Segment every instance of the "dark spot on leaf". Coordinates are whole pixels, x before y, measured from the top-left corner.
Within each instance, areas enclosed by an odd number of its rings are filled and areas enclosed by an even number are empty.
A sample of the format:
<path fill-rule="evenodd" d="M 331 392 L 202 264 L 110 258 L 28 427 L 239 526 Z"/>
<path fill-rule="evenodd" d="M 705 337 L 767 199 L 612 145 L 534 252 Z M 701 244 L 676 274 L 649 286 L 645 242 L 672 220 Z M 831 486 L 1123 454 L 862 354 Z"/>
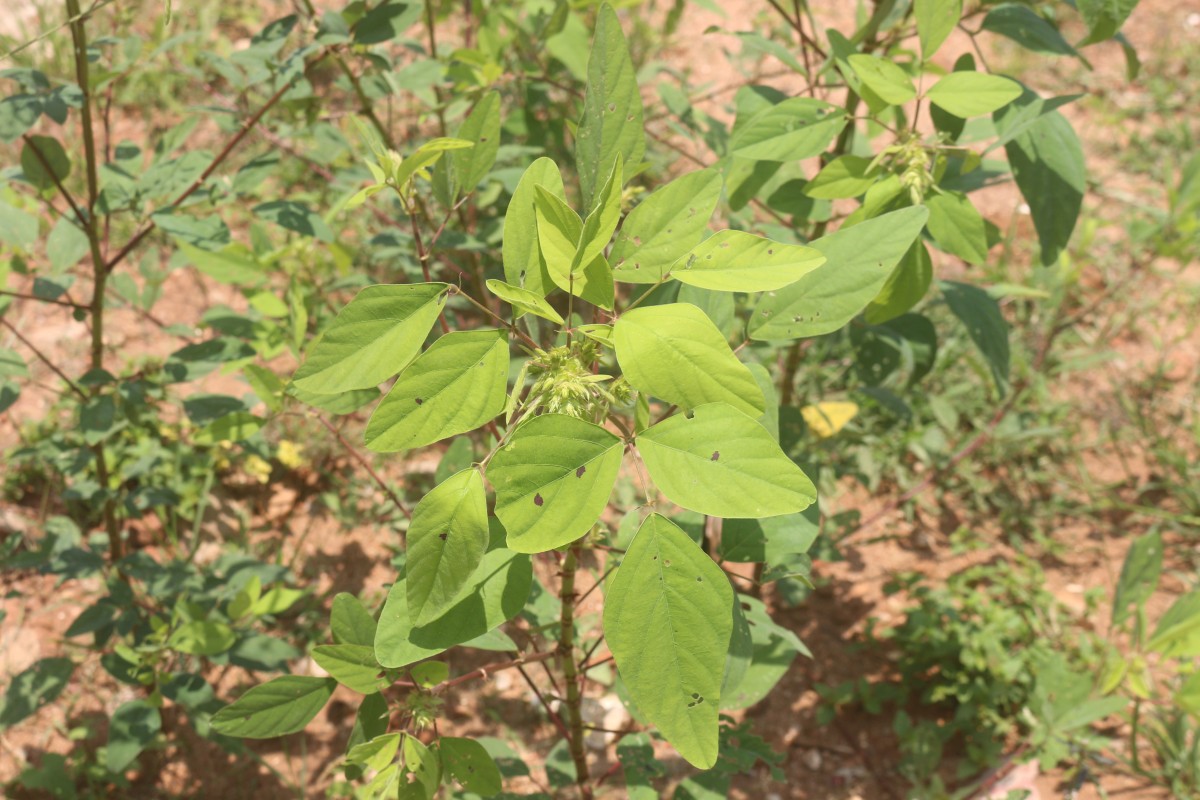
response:
<path fill-rule="evenodd" d="M 701 582 L 703 581 L 702 576 L 697 576 L 697 582 Z"/>
<path fill-rule="evenodd" d="M 720 455 L 719 451 L 714 451 L 712 455 L 710 460 L 714 462 L 718 461 L 720 457 Z"/>
<path fill-rule="evenodd" d="M 418 397 L 415 400 L 416 404 L 419 405 L 423 404 L 423 399 Z"/>
<path fill-rule="evenodd" d="M 577 478 L 581 478 L 585 474 L 586 470 L 586 466 L 580 466 L 575 473 Z"/>
<path fill-rule="evenodd" d="M 534 501 L 535 505 L 540 507 L 544 504 L 544 500 L 540 494 L 535 495 Z"/>
<path fill-rule="evenodd" d="M 664 566 L 666 567 L 670 567 L 672 562 L 668 559 L 664 559 Z"/>
<path fill-rule="evenodd" d="M 438 535 L 438 538 L 443 541 L 446 541 L 448 537 L 448 533 L 442 533 Z"/>

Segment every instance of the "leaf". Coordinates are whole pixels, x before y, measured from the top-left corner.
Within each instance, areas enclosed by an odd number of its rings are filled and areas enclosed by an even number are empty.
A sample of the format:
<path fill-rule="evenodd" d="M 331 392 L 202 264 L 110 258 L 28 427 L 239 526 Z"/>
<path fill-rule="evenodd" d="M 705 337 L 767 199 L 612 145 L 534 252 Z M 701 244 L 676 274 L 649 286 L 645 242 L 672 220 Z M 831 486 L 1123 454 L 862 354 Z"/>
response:
<path fill-rule="evenodd" d="M 965 194 L 958 192 L 944 191 L 927 198 L 925 204 L 930 213 L 927 224 L 930 234 L 942 250 L 958 256 L 968 263 L 976 265 L 985 264 L 987 260 L 988 246 L 986 225 L 984 219 Z"/>
<path fill-rule="evenodd" d="M 0 241 L 18 249 L 28 251 L 39 240 L 39 221 L 37 217 L 20 210 L 0 200 Z"/>
<path fill-rule="evenodd" d="M 1200 591 L 1193 591 L 1178 598 L 1160 619 L 1146 646 L 1147 651 L 1156 652 L 1168 658 L 1194 658 L 1200 654 Z"/>
<path fill-rule="evenodd" d="M 903 105 L 916 97 L 916 90 L 909 75 L 900 67 L 886 59 L 866 54 L 853 54 L 847 59 L 850 66 L 866 86 L 870 88 L 877 96 L 890 105 Z"/>
<path fill-rule="evenodd" d="M 682 254 L 699 242 L 720 198 L 722 183 L 721 174 L 713 168 L 688 173 L 656 189 L 628 214 L 621 226 L 610 254 L 613 275 L 617 280 L 630 283 L 656 283 L 663 280 L 665 274 Z"/>
<path fill-rule="evenodd" d="M 1042 265 L 1053 265 L 1069 242 L 1077 220 L 1086 188 L 1086 171 L 1082 147 L 1072 125 L 1058 111 L 1049 111 L 1040 115 L 1004 146 L 1015 181 L 1029 207 L 1040 243 Z M 1044 102 L 1031 92 L 1027 91 L 1022 97 L 995 115 L 997 130 L 1003 129 L 1026 108 L 1039 106 Z"/>
<path fill-rule="evenodd" d="M 614 302 L 614 291 L 611 272 L 602 254 L 578 269 L 576 259 L 579 252 L 583 223 L 575 212 L 565 202 L 541 187 L 537 187 L 535 203 L 539 246 L 546 269 L 554 285 L 603 308 L 611 310 Z"/>
<path fill-rule="evenodd" d="M 793 632 L 775 623 L 760 600 L 744 595 L 738 595 L 738 600 L 749 625 L 752 642 L 752 653 L 751 662 L 741 681 L 733 691 L 733 695 L 724 700 L 723 707 L 730 710 L 747 708 L 763 700 L 786 674 L 797 654 L 811 655 L 807 648 Z"/>
<path fill-rule="evenodd" d="M 487 287 L 492 293 L 512 306 L 516 311 L 515 315 L 517 319 L 525 313 L 530 313 L 561 325 L 564 321 L 560 314 L 546 301 L 542 295 L 496 279 L 490 279 L 486 281 Z"/>
<path fill-rule="evenodd" d="M 267 270 L 249 248 L 237 243 L 231 244 L 218 251 L 208 250 L 194 246 L 183 240 L 176 240 L 177 248 L 197 270 L 219 282 L 247 286 L 256 286 L 262 284 L 267 276 Z"/>
<path fill-rule="evenodd" d="M 333 639 L 338 644 L 348 644 L 373 646 L 377 625 L 375 619 L 358 598 L 351 594 L 343 592 L 336 595 L 332 605 L 330 626 Z"/>
<path fill-rule="evenodd" d="M 898 317 L 913 308 L 927 293 L 933 278 L 933 268 L 928 249 L 922 241 L 916 241 L 897 265 L 877 295 L 864 310 L 864 318 L 870 325 L 877 325 Z"/>
<path fill-rule="evenodd" d="M 0 100 L 0 141 L 13 142 L 28 130 L 37 120 L 43 110 L 43 101 L 40 96 L 27 94 L 15 94 Z"/>
<path fill-rule="evenodd" d="M 987 362 L 999 394 L 1006 395 L 1009 384 L 1010 356 L 1007 325 L 996 301 L 983 289 L 964 283 L 944 281 L 939 285 L 951 311 L 964 324 L 971 339 Z"/>
<path fill-rule="evenodd" d="M 562 177 L 554 160 L 543 157 L 534 161 L 526 170 L 519 181 L 505 214 L 502 251 L 505 279 L 508 284 L 521 287 L 543 297 L 553 289 L 554 285 L 541 256 L 539 245 L 535 206 L 538 186 L 561 200 L 565 200 Z"/>
<path fill-rule="evenodd" d="M 1077 7 L 1089 29 L 1089 34 L 1084 43 L 1089 44 L 1112 38 L 1120 29 L 1140 0 L 1077 0 Z"/>
<path fill-rule="evenodd" d="M 929 61 L 960 21 L 962 14 L 962 0 L 914 0 L 913 8 L 923 60 Z"/>
<path fill-rule="evenodd" d="M 106 755 L 106 765 L 109 772 L 121 774 L 132 764 L 137 757 L 154 739 L 161 730 L 161 717 L 158 709 L 145 700 L 136 700 L 123 704 L 114 711 L 110 719 Z"/>
<path fill-rule="evenodd" d="M 892 212 L 863 222 L 812 242 L 811 246 L 826 256 L 826 263 L 804 276 L 799 281 L 763 297 L 755 308 L 748 325 L 749 336 L 754 340 L 793 339 L 815 336 L 837 330 L 847 323 L 877 296 L 899 262 L 919 235 L 928 217 L 928 210 L 922 207 L 913 207 Z"/>
<path fill-rule="evenodd" d="M 212 445 L 224 442 L 240 442 L 249 439 L 259 432 L 265 425 L 267 420 L 247 412 L 237 412 L 223 417 L 196 431 L 191 437 L 194 444 L 201 445 Z"/>
<path fill-rule="evenodd" d="M 831 438 L 843 429 L 858 413 L 859 408 L 856 403 L 845 401 L 828 401 L 805 406 L 800 409 L 801 415 L 808 429 L 818 438 Z"/>
<path fill-rule="evenodd" d="M 956 71 L 943 76 L 927 93 L 927 98 L 934 104 L 953 115 L 964 119 L 993 113 L 1020 97 L 1023 91 L 1021 85 L 1010 79 L 991 74 L 967 71 Z"/>
<path fill-rule="evenodd" d="M 717 761 L 721 682 L 732 630 L 733 591 L 724 573 L 682 530 L 660 515 L 652 513 L 640 527 L 610 583 L 603 613 L 604 634 L 621 676 L 636 706 L 688 762 L 701 769 L 711 768 Z"/>
<path fill-rule="evenodd" d="M 619 470 L 623 452 L 623 440 L 599 426 L 574 417 L 558 414 L 544 414 L 521 424 L 506 445 L 499 450 L 488 465 L 487 476 L 496 491 L 495 513 L 508 531 L 507 546 L 521 553 L 543 552 L 569 543 L 587 533 L 606 507 Z"/>
<path fill-rule="evenodd" d="M 575 152 L 584 208 L 590 210 L 593 206 L 593 197 L 619 157 L 631 169 L 636 169 L 641 163 L 645 149 L 642 102 L 636 79 L 636 74 L 619 21 L 611 6 L 605 2 L 598 11 L 591 53 L 588 62 L 588 75 L 583 114 L 576 135 Z"/>
<path fill-rule="evenodd" d="M 36 713 L 42 707 L 54 702 L 66 687 L 76 665 L 68 658 L 42 658 L 10 680 L 0 710 L 0 730 L 10 728 Z"/>
<path fill-rule="evenodd" d="M 472 739 L 453 737 L 441 737 L 438 744 L 443 766 L 448 775 L 458 781 L 466 791 L 487 797 L 497 794 L 503 790 L 503 780 L 499 768 L 482 744 Z"/>
<path fill-rule="evenodd" d="M 213 728 L 219 733 L 232 737 L 259 739 L 286 735 L 302 730 L 324 706 L 337 686 L 337 681 L 331 678 L 285 675 L 273 679 L 249 690 L 233 703 L 221 709 L 212 718 Z"/>
<path fill-rule="evenodd" d="M 34 135 L 27 138 L 20 157 L 21 168 L 25 179 L 41 190 L 49 190 L 65 180 L 71 171 L 71 162 L 61 143 L 53 137 Z"/>
<path fill-rule="evenodd" d="M 1141 606 L 1153 594 L 1158 584 L 1163 562 L 1163 551 L 1161 535 L 1158 531 L 1138 537 L 1129 548 L 1121 572 L 1114 596 L 1112 607 L 1112 625 L 1119 625 L 1130 616 L 1130 606 Z"/>
<path fill-rule="evenodd" d="M 437 793 L 441 778 L 441 766 L 437 755 L 411 734 L 406 734 L 403 741 L 402 749 L 404 772 L 400 779 L 399 800 L 431 800 Z"/>
<path fill-rule="evenodd" d="M 408 611 L 406 580 L 398 580 L 391 587 L 381 613 L 374 644 L 376 657 L 384 667 L 399 668 L 439 654 L 448 648 L 470 642 L 496 628 L 521 612 L 528 598 L 532 581 L 532 567 L 529 557 L 504 548 L 497 548 L 486 554 L 468 584 L 445 614 L 424 626 L 413 626 Z"/>
<path fill-rule="evenodd" d="M 312 649 L 311 656 L 315 662 L 339 683 L 358 693 L 370 695 L 386 687 L 389 683 L 384 672 L 376 660 L 372 643 L 367 645 L 349 644 L 320 645 Z"/>
<path fill-rule="evenodd" d="M 442 137 L 427 141 L 409 156 L 403 160 L 395 171 L 393 178 L 394 185 L 404 187 L 416 174 L 437 162 L 444 153 L 470 148 L 474 146 L 472 142 L 456 138 Z"/>
<path fill-rule="evenodd" d="M 60 274 L 74 266 L 89 253 L 89 242 L 86 235 L 71 218 L 63 215 L 55 224 L 46 241 L 46 255 L 54 272 Z M 0 288 L 4 281 L 0 278 Z"/>
<path fill-rule="evenodd" d="M 665 771 L 661 763 L 655 757 L 652 740 L 646 732 L 625 734 L 616 745 L 616 752 L 623 772 L 628 800 L 659 800 L 659 793 L 652 787 L 651 780 L 665 775 Z"/>
<path fill-rule="evenodd" d="M 607 179 L 597 194 L 594 207 L 583 221 L 577 249 L 569 269 L 572 274 L 576 273 L 582 265 L 590 264 L 598 257 L 602 257 L 604 250 L 611 239 L 621 215 L 621 207 L 623 163 L 619 154 Z"/>
<path fill-rule="evenodd" d="M 218 251 L 229 245 L 231 241 L 230 230 L 220 218 L 215 216 L 203 218 L 179 212 L 162 211 L 151 214 L 151 219 L 158 228 L 169 235 L 178 243 L 187 243 L 201 249 Z"/>
<path fill-rule="evenodd" d="M 804 193 L 809 197 L 819 199 L 833 199 L 852 198 L 860 196 L 876 182 L 879 172 L 872 168 L 873 160 L 862 156 L 844 155 L 835 159 L 828 164 L 805 186 Z"/>
<path fill-rule="evenodd" d="M 469 468 L 452 476 L 429 492 L 415 507 L 408 532 L 407 597 L 410 616 L 416 625 L 424 624 L 443 614 L 455 600 L 478 566 L 488 546 L 489 534 L 486 494 L 481 473 L 476 468 Z"/>
<path fill-rule="evenodd" d="M 457 138 L 472 142 L 473 147 L 456 151 L 450 156 L 457 185 L 464 192 L 472 192 L 491 170 L 495 162 L 500 144 L 500 94 L 495 91 L 488 91 L 476 104 L 458 130 Z"/>
<path fill-rule="evenodd" d="M 758 519 L 728 519 L 723 522 L 718 553 L 721 559 L 735 562 L 776 564 L 784 561 L 791 556 L 807 553 L 819 531 L 819 513 L 815 504 L 801 513 Z"/>
<path fill-rule="evenodd" d="M 292 201 L 272 201 L 260 204 L 252 209 L 253 213 L 286 229 L 327 242 L 333 242 L 335 238 L 332 230 L 318 214 L 303 204 Z"/>
<path fill-rule="evenodd" d="M 686 408 L 717 401 L 723 401 L 756 417 L 765 410 L 762 394 L 747 367 L 738 360 L 724 337 L 702 310 L 689 304 L 676 303 L 632 309 L 622 314 L 614 327 L 613 333 L 618 361 L 628 382 L 640 391 Z"/>
<path fill-rule="evenodd" d="M 384 43 L 401 36 L 419 19 L 422 9 L 422 3 L 398 2 L 384 2 L 377 5 L 365 14 L 353 28 L 353 39 L 356 44 L 365 45 Z"/>
<path fill-rule="evenodd" d="M 206 620 L 193 620 L 182 625 L 172 632 L 169 642 L 170 647 L 180 652 L 200 656 L 211 656 L 226 652 L 235 644 L 237 637 L 230 626 L 222 622 Z"/>
<path fill-rule="evenodd" d="M 982 23 L 982 29 L 1009 38 L 1029 50 L 1048 55 L 1078 55 L 1077 51 L 1066 41 L 1056 27 L 1029 7 L 1018 3 L 1005 3 L 991 9 Z"/>
<path fill-rule="evenodd" d="M 377 452 L 394 452 L 428 445 L 448 437 L 473 430 L 499 415 L 503 409 L 506 396 L 509 362 L 509 346 L 505 331 L 482 328 L 445 334 L 407 367 L 378 406 L 369 421 L 364 436 L 367 447 Z"/>
<path fill-rule="evenodd" d="M 732 131 L 727 151 L 731 156 L 758 161 L 779 162 L 796 161 L 816 156 L 825 150 L 846 124 L 845 112 L 833 105 L 812 98 L 796 97 L 768 105 L 752 115 L 743 123 L 740 116 Z"/>
<path fill-rule="evenodd" d="M 445 302 L 448 285 L 440 282 L 408 285 L 377 285 L 366 287 L 340 312 L 321 337 L 309 349 L 308 357 L 292 379 L 298 389 L 317 394 L 340 394 L 353 390 L 374 387 L 401 371 L 419 350 Z"/>
<path fill-rule="evenodd" d="M 825 257 L 811 247 L 781 243 L 740 231 L 724 229 L 701 243 L 672 267 L 670 277 L 689 285 L 717 291 L 738 292 L 757 292 L 778 289 L 792 283 L 825 262 Z"/>
<path fill-rule="evenodd" d="M 754 419 L 725 403 L 712 403 L 696 407 L 691 417 L 679 414 L 657 423 L 639 435 L 636 440 L 640 454 L 654 483 L 672 503 L 699 513 L 723 517 L 760 518 L 800 512 L 816 500 L 816 491 L 811 481 L 782 451 L 768 432 Z"/>

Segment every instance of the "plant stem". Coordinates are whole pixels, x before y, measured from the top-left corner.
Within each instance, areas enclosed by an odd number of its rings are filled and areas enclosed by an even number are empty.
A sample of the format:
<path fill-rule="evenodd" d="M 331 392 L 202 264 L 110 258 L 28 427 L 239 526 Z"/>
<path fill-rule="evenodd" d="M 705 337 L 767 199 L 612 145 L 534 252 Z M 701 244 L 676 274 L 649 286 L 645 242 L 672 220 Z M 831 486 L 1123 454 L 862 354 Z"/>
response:
<path fill-rule="evenodd" d="M 560 633 L 558 651 L 561 658 L 566 692 L 565 704 L 567 721 L 570 731 L 569 744 L 576 771 L 576 782 L 584 799 L 592 797 L 585 750 L 581 706 L 582 700 L 575 657 L 574 636 L 574 622 L 576 603 L 575 580 L 579 557 L 580 545 L 575 543 L 567 552 L 562 567 Z"/>
<path fill-rule="evenodd" d="M 1137 773 L 1141 773 L 1139 751 L 1140 721 L 1140 711 L 1141 699 L 1135 699 L 1131 722 L 1130 746 L 1131 764 L 1132 769 Z"/>

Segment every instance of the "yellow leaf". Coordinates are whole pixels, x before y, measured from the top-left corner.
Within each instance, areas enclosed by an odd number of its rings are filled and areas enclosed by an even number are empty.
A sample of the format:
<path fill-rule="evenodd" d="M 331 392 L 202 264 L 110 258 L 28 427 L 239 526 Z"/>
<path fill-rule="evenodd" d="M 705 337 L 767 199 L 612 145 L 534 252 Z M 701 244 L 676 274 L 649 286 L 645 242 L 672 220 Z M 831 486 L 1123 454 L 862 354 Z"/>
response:
<path fill-rule="evenodd" d="M 816 436 L 820 438 L 828 438 L 833 436 L 843 429 L 847 423 L 857 415 L 858 407 L 856 403 L 845 401 L 833 401 L 804 406 L 801 410 L 802 416 L 809 430 Z"/>

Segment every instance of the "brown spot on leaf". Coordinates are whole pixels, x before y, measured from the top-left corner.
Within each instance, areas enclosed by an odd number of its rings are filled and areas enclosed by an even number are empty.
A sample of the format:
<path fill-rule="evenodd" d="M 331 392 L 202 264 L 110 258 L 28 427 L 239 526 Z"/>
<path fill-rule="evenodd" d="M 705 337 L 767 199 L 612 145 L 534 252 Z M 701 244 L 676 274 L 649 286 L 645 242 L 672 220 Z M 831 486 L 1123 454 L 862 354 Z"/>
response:
<path fill-rule="evenodd" d="M 575 473 L 577 478 L 581 478 L 585 474 L 586 470 L 586 466 L 580 466 Z"/>
<path fill-rule="evenodd" d="M 448 537 L 448 533 L 442 532 L 444 533 L 438 534 L 438 538 L 443 541 L 446 541 Z"/>
<path fill-rule="evenodd" d="M 714 451 L 712 455 L 710 460 L 714 462 L 718 461 L 720 457 L 720 455 L 719 451 Z"/>
<path fill-rule="evenodd" d="M 535 495 L 534 502 L 536 506 L 540 507 L 544 505 L 544 500 L 539 493 Z"/>
<path fill-rule="evenodd" d="M 423 404 L 423 399 L 418 397 L 415 400 L 416 404 L 419 405 Z"/>

